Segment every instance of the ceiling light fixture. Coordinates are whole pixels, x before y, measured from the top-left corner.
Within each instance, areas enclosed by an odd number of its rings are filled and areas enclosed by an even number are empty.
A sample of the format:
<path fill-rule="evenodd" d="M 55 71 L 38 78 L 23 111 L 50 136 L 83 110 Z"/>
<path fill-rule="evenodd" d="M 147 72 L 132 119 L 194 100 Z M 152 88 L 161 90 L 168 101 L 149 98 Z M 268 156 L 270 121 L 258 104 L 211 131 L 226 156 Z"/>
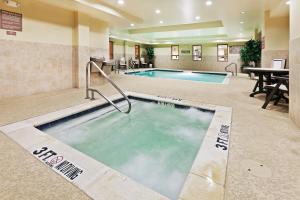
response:
<path fill-rule="evenodd" d="M 196 20 L 200 20 L 200 16 L 196 16 L 195 18 Z"/>
<path fill-rule="evenodd" d="M 158 23 L 163 24 L 164 22 L 162 20 Z"/>
<path fill-rule="evenodd" d="M 290 5 L 290 1 L 286 1 L 286 4 L 289 5 Z"/>
<path fill-rule="evenodd" d="M 130 26 L 133 27 L 136 25 L 132 23 L 131 22 Z"/>
<path fill-rule="evenodd" d="M 240 24 L 244 24 L 243 20 L 242 22 L 241 20 Z"/>
<path fill-rule="evenodd" d="M 210 6 L 214 3 L 212 1 L 208 0 L 207 2 L 206 0 L 206 5 L 209 6 Z"/>
<path fill-rule="evenodd" d="M 239 12 L 243 15 L 244 13 L 245 15 L 245 11 L 244 11 Z"/>
<path fill-rule="evenodd" d="M 118 0 L 118 4 L 121 5 L 123 5 L 125 3 L 124 0 Z"/>
<path fill-rule="evenodd" d="M 228 41 L 224 40 L 216 40 L 213 42 L 220 43 L 224 43 L 222 42 L 226 43 Z"/>
<path fill-rule="evenodd" d="M 244 42 L 248 41 L 248 39 L 243 38 L 232 40 L 235 42 Z"/>
<path fill-rule="evenodd" d="M 155 12 L 156 14 L 160 14 L 162 12 L 158 9 L 156 9 Z"/>

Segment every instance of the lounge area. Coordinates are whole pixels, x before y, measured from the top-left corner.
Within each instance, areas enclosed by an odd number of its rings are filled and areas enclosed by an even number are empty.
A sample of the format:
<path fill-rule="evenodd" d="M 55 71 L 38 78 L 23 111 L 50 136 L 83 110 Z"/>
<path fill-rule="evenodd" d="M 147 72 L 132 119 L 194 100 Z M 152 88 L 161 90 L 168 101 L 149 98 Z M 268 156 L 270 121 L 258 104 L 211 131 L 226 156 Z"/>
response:
<path fill-rule="evenodd" d="M 253 75 L 258 75 L 253 79 L 257 80 L 252 92 L 249 97 L 254 97 L 259 94 L 266 94 L 266 98 L 265 102 L 262 107 L 263 109 L 267 109 L 266 108 L 271 101 L 274 101 L 274 105 L 276 105 L 281 101 L 279 100 L 284 99 L 286 103 L 289 103 L 288 97 L 287 97 L 283 94 L 289 94 L 289 69 L 286 69 L 285 67 L 286 60 L 284 59 L 274 59 L 273 62 L 272 68 L 258 68 L 248 67 L 243 69 L 247 72 L 248 72 L 250 77 Z"/>
<path fill-rule="evenodd" d="M 0 3 L 0 199 L 35 199 L 39 200 L 66 199 L 86 200 L 90 199 L 109 200 L 292 200 L 300 199 L 300 168 L 300 70 L 299 55 L 300 49 L 299 0 L 233 0 L 223 1 L 209 0 L 180 2 L 182 1 L 110 0 L 7 0 Z"/>

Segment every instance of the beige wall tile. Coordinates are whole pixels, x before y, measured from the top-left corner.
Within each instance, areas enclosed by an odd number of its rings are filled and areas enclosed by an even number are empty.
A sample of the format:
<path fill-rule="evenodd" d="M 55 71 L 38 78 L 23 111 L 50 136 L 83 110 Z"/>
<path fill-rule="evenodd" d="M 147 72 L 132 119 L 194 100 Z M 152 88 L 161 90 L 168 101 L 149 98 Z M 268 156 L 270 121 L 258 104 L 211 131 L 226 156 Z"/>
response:
<path fill-rule="evenodd" d="M 241 64 L 239 56 L 233 55 L 229 55 L 229 61 L 227 62 L 218 62 L 217 60 L 217 56 L 203 56 L 202 61 L 193 61 L 191 55 L 181 55 L 178 60 L 171 60 L 171 56 L 169 55 L 156 55 L 155 58 L 155 67 L 160 68 L 182 69 L 188 70 L 209 71 L 224 72 L 225 67 L 229 64 L 233 62 L 238 64 L 238 71 L 240 71 L 240 68 Z"/>
<path fill-rule="evenodd" d="M 271 68 L 272 66 L 272 60 L 274 59 L 278 59 L 283 58 L 281 59 L 286 59 L 286 68 L 289 68 L 289 51 L 287 50 L 263 50 L 262 53 L 262 59 L 261 63 L 262 67 Z"/>
<path fill-rule="evenodd" d="M 300 126 L 300 57 L 299 59 L 300 51 L 300 38 L 296 38 L 298 39 L 291 40 L 290 45 L 290 95 L 289 93 L 290 99 L 290 116 L 295 123 L 299 126 Z"/>
<path fill-rule="evenodd" d="M 0 40 L 0 85 L 0 98 L 26 95 L 53 90 L 63 89 L 72 87 L 73 79 L 72 75 L 73 61 L 73 46 L 51 44 L 27 42 L 7 40 Z"/>

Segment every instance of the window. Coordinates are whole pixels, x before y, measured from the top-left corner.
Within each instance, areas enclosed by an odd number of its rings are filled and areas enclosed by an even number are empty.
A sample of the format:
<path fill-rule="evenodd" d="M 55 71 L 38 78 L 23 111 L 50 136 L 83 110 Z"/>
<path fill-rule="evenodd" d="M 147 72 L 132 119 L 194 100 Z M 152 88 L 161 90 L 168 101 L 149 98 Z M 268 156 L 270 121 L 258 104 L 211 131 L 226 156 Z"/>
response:
<path fill-rule="evenodd" d="M 113 45 L 113 41 L 109 41 L 109 58 L 110 60 L 114 59 L 114 55 L 113 57 L 114 52 Z"/>
<path fill-rule="evenodd" d="M 202 45 L 193 45 L 192 47 L 193 57 L 193 61 L 201 61 L 202 59 Z"/>
<path fill-rule="evenodd" d="M 179 60 L 179 45 L 172 45 L 171 48 L 171 60 Z"/>
<path fill-rule="evenodd" d="M 135 45 L 135 59 L 139 59 L 140 57 L 140 45 Z"/>
<path fill-rule="evenodd" d="M 228 45 L 226 44 L 218 44 L 217 47 L 217 56 L 218 58 L 217 57 L 218 62 L 228 62 Z"/>

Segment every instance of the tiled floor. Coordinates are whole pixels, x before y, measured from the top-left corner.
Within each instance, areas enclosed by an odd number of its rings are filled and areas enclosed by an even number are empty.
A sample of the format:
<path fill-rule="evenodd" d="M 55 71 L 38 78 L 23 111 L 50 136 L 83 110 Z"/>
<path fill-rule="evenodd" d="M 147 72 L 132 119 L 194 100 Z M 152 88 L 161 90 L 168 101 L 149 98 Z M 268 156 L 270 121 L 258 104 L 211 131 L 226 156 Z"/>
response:
<path fill-rule="evenodd" d="M 201 103 L 233 107 L 233 119 L 227 176 L 225 188 L 225 199 L 236 200 L 253 199 L 274 200 L 278 199 L 293 200 L 298 199 L 300 195 L 300 130 L 295 127 L 288 117 L 288 106 L 270 106 L 266 111 L 260 108 L 263 102 L 263 97 L 250 98 L 249 94 L 255 82 L 245 78 L 232 78 L 229 85 L 215 85 L 186 81 L 123 76 L 114 76 L 115 81 L 123 88 L 130 91 L 183 99 Z M 6 136 L 0 133 L 0 199 L 90 199 L 84 193 L 50 170 Z M 18 98 L 0 100 L 0 125 L 15 122 L 85 102 L 83 89 L 70 89 L 69 90 L 59 91 Z M 105 94 L 110 95 L 116 93 L 109 85 L 99 87 Z"/>

